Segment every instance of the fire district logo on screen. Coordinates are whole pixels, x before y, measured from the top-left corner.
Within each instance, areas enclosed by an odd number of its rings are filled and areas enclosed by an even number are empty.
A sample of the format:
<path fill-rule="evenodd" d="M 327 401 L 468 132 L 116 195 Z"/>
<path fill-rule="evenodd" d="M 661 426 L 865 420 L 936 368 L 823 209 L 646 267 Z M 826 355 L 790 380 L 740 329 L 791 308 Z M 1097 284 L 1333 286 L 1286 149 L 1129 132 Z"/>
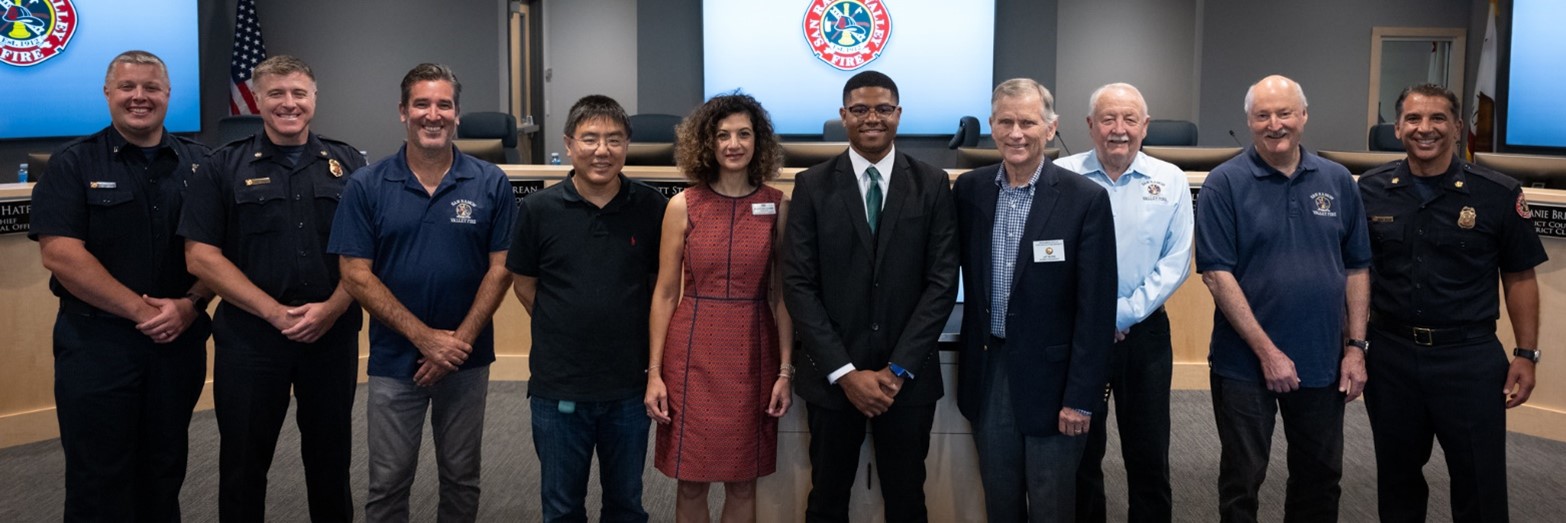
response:
<path fill-rule="evenodd" d="M 0 9 L 5 10 L 0 20 L 0 62 L 16 66 L 33 66 L 60 54 L 74 34 L 76 27 L 76 12 L 72 0 L 0 0 Z"/>
<path fill-rule="evenodd" d="M 804 35 L 815 56 L 836 69 L 850 71 L 863 67 L 879 57 L 886 46 L 891 34 L 891 18 L 881 0 L 813 0 L 807 9 L 804 19 Z"/>

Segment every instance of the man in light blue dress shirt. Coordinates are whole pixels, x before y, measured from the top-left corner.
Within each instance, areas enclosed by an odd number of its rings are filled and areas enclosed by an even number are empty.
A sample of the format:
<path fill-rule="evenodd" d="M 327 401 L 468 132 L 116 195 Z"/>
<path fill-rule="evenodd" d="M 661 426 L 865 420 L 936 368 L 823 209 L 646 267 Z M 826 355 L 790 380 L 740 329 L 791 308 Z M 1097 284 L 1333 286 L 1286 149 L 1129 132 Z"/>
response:
<path fill-rule="evenodd" d="M 1110 356 L 1104 408 L 1093 409 L 1107 414 L 1107 396 L 1112 393 L 1116 402 L 1116 415 L 1127 472 L 1129 521 L 1170 521 L 1172 504 L 1169 474 L 1170 395 L 1172 359 L 1169 319 L 1162 305 L 1189 276 L 1192 252 L 1193 206 L 1185 174 L 1177 167 L 1139 152 L 1149 121 L 1145 99 L 1133 85 L 1118 83 L 1102 86 L 1092 94 L 1087 122 L 1095 149 L 1058 160 L 1057 165 L 1081 174 L 1108 190 L 1115 219 L 1118 260 L 1118 290 L 1115 343 Z M 1088 444 L 1077 472 L 1077 521 L 1105 522 L 1106 516 L 1102 463 L 1106 444 L 1106 415 L 1093 416 Z"/>

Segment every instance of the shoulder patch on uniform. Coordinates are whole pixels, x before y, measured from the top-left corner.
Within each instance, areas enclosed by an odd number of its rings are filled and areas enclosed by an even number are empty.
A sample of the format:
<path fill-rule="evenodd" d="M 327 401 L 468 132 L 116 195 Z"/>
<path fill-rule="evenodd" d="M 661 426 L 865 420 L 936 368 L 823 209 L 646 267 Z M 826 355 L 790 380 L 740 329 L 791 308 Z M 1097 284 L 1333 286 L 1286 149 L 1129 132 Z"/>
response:
<path fill-rule="evenodd" d="M 1519 192 L 1516 199 L 1515 208 L 1520 217 L 1524 219 L 1532 219 L 1531 211 L 1526 201 L 1524 193 Z"/>

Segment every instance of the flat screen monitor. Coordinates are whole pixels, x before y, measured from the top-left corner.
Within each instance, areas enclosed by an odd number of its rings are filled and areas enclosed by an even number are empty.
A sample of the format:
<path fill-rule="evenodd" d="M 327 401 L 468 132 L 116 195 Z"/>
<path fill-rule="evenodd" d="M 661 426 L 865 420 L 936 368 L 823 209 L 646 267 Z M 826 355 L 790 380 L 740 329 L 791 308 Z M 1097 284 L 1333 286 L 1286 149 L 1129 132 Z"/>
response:
<path fill-rule="evenodd" d="M 172 132 L 196 132 L 200 130 L 200 72 L 197 0 L 3 0 L 4 13 L 0 20 L 0 83 L 7 96 L 0 96 L 0 139 L 71 137 L 90 134 L 108 125 L 110 118 L 102 89 L 109 62 L 123 51 L 137 49 L 148 51 L 163 59 L 170 74 L 170 97 L 165 127 Z"/>
<path fill-rule="evenodd" d="M 778 134 L 816 135 L 826 120 L 838 118 L 844 83 L 853 75 L 870 69 L 888 74 L 898 86 L 903 111 L 898 132 L 905 135 L 952 135 L 963 115 L 989 115 L 989 98 L 993 86 L 995 10 L 994 1 L 955 2 L 936 0 L 703 0 L 704 95 L 708 97 L 738 89 L 755 96 L 770 112 Z M 989 133 L 988 123 L 981 119 L 981 133 Z"/>
<path fill-rule="evenodd" d="M 1217 166 L 1239 154 L 1243 150 L 1238 147 L 1195 147 L 1173 146 L 1144 146 L 1141 151 L 1150 156 L 1173 164 L 1185 171 L 1203 172 L 1210 171 Z"/>
<path fill-rule="evenodd" d="M 1566 189 L 1566 157 L 1516 154 L 1490 153 L 1475 153 L 1475 163 L 1518 179 L 1525 187 L 1559 189 Z"/>
<path fill-rule="evenodd" d="M 1406 158 L 1406 154 L 1399 152 L 1344 151 L 1324 151 L 1316 151 L 1321 157 L 1344 166 L 1351 174 L 1360 175 L 1378 166 L 1394 161 Z"/>
<path fill-rule="evenodd" d="M 1499 17 L 1498 22 L 1510 21 L 1510 31 L 1500 32 L 1511 35 L 1508 41 L 1499 42 L 1500 68 L 1498 72 L 1497 120 L 1500 125 L 1500 142 L 1504 150 L 1550 153 L 1566 153 L 1566 127 L 1560 124 L 1566 120 L 1566 105 L 1560 104 L 1559 87 L 1566 83 L 1566 55 L 1560 51 L 1566 47 L 1566 31 L 1561 31 L 1561 22 L 1566 19 L 1566 3 L 1558 0 L 1513 0 L 1511 17 Z"/>

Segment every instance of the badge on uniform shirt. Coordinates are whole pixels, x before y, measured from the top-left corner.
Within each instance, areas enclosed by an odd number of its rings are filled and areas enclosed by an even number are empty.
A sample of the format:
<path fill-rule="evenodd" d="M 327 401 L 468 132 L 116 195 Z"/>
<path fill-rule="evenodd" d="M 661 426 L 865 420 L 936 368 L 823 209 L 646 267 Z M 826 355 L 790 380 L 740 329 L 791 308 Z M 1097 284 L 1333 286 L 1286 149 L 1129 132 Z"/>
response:
<path fill-rule="evenodd" d="M 1334 217 L 1338 214 L 1333 209 L 1335 198 L 1332 194 L 1321 192 L 1310 195 L 1314 205 L 1313 213 L 1319 216 Z"/>
<path fill-rule="evenodd" d="M 262 185 L 271 183 L 271 177 L 262 177 L 260 178 L 252 178 L 244 180 L 244 185 L 248 187 L 253 186 Z"/>
<path fill-rule="evenodd" d="M 1460 228 L 1465 229 L 1473 229 L 1476 222 L 1476 212 L 1474 208 L 1469 206 L 1465 206 L 1460 211 L 1457 223 Z"/>
<path fill-rule="evenodd" d="M 109 181 L 93 181 L 89 183 L 89 187 L 93 189 L 113 189 L 117 187 L 117 182 Z"/>
<path fill-rule="evenodd" d="M 1034 241 L 1032 245 L 1033 251 L 1033 260 L 1035 263 L 1044 262 L 1060 262 L 1065 261 L 1065 254 L 1063 240 L 1058 239 L 1054 240 L 1042 240 Z"/>
<path fill-rule="evenodd" d="M 344 170 L 341 164 L 335 159 L 329 159 L 329 169 L 331 173 L 334 177 L 342 177 L 344 174 Z"/>
<path fill-rule="evenodd" d="M 1525 219 L 1531 219 L 1531 212 L 1523 194 L 1519 192 L 1515 206 L 1519 216 Z"/>
<path fill-rule="evenodd" d="M 454 214 L 450 221 L 452 223 L 475 224 L 478 222 L 473 218 L 473 211 L 478 207 L 476 203 L 470 200 L 464 199 L 458 199 L 449 204 L 453 207 Z"/>
<path fill-rule="evenodd" d="M 776 204 L 768 202 L 769 203 L 752 203 L 752 215 L 776 215 Z"/>
<path fill-rule="evenodd" d="M 198 163 L 193 163 L 191 164 L 192 172 L 193 173 L 197 172 L 199 165 Z"/>
<path fill-rule="evenodd" d="M 1143 184 L 1144 192 L 1145 193 L 1143 197 L 1144 201 L 1167 201 L 1167 198 L 1161 195 L 1164 189 L 1164 183 L 1157 181 L 1149 181 Z"/>

